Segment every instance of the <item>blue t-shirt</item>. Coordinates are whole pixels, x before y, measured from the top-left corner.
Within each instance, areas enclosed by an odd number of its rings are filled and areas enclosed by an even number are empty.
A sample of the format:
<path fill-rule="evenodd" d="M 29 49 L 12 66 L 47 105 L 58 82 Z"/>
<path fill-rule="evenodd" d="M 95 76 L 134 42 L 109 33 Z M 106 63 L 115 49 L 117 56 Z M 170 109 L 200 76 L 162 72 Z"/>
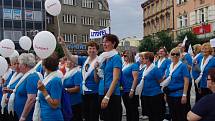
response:
<path fill-rule="evenodd" d="M 171 60 L 166 58 L 163 62 L 158 69 L 160 70 L 162 76 L 164 76 L 166 71 L 166 70 L 171 63 Z M 158 62 L 157 60 L 156 66 L 158 67 Z"/>
<path fill-rule="evenodd" d="M 122 60 L 120 55 L 118 54 L 116 55 L 115 55 L 104 62 L 103 63 L 101 67 L 104 71 L 104 83 L 105 91 L 108 91 L 111 84 L 113 80 L 113 72 L 114 68 L 118 68 L 118 69 L 122 70 Z M 117 85 L 116 83 L 115 89 L 113 94 L 116 95 L 120 95 L 120 84 L 119 80 L 121 79 L 119 79 Z M 120 78 L 121 74 L 121 70 L 120 73 L 119 78 Z"/>
<path fill-rule="evenodd" d="M 201 52 L 200 55 L 196 58 L 197 59 L 193 61 L 196 61 L 192 63 L 192 75 L 194 79 L 197 79 L 200 72 L 200 64 L 202 63 L 200 63 L 203 57 L 203 55 Z"/>
<path fill-rule="evenodd" d="M 38 75 L 36 72 L 31 74 L 24 80 L 25 81 L 21 83 L 17 89 L 15 95 L 14 107 L 15 111 L 20 119 L 22 113 L 24 109 L 25 104 L 27 100 L 27 95 L 30 94 L 34 94 L 36 95 L 38 90 L 37 89 L 37 83 L 39 79 Z M 32 119 L 34 108 L 32 108 L 30 112 L 26 118 L 26 121 L 31 121 Z"/>
<path fill-rule="evenodd" d="M 143 97 L 144 96 L 154 96 L 162 93 L 161 88 L 160 90 L 160 85 L 159 81 L 162 79 L 162 75 L 160 71 L 157 67 L 154 67 L 144 78 L 144 84 L 142 92 Z"/>
<path fill-rule="evenodd" d="M 39 97 L 41 112 L 41 117 L 42 121 L 63 121 L 63 116 L 61 111 L 61 107 L 60 105 L 56 108 L 55 109 L 50 106 L 46 100 L 42 93 L 41 94 L 40 92 Z M 45 86 L 48 93 L 50 95 L 52 99 L 56 99 L 60 101 L 61 100 L 62 90 L 62 83 L 60 78 L 56 77 L 54 78 Z"/>
<path fill-rule="evenodd" d="M 15 87 L 22 77 L 21 75 L 21 77 L 17 79 L 14 83 L 9 86 L 9 90 L 10 88 L 11 90 L 15 89 Z M 8 100 L 11 94 L 9 93 L 7 93 L 7 94 Z"/>
<path fill-rule="evenodd" d="M 169 96 L 177 97 L 181 97 L 183 94 L 184 81 L 184 77 L 190 78 L 189 77 L 190 75 L 186 64 L 182 63 L 181 63 L 175 71 L 173 72 L 170 83 L 169 82 L 168 88 L 171 90 L 178 90 L 176 91 L 175 91 L 169 94 Z M 168 77 L 170 72 L 169 73 L 169 69 L 167 69 L 166 77 Z"/>
<path fill-rule="evenodd" d="M 182 62 L 188 65 L 192 66 L 192 56 L 188 53 L 186 54 L 185 55 L 181 60 Z"/>
<path fill-rule="evenodd" d="M 82 79 L 81 72 L 79 71 L 77 72 L 72 76 L 71 76 L 68 78 L 64 80 L 64 82 L 63 87 L 66 88 L 72 88 L 76 86 L 79 86 L 79 88 L 82 82 Z M 71 93 L 71 104 L 74 105 L 81 103 L 82 101 L 81 93 L 79 92 L 77 93 Z"/>
<path fill-rule="evenodd" d="M 132 86 L 134 78 L 133 77 L 133 72 L 136 72 L 134 71 L 138 72 L 138 65 L 135 63 L 132 64 L 128 67 L 122 71 L 122 78 L 123 92 L 130 92 L 130 90 Z"/>
<path fill-rule="evenodd" d="M 45 71 L 44 70 L 42 66 L 42 64 L 40 64 L 36 69 L 37 72 L 39 72 L 44 76 Z"/>
<path fill-rule="evenodd" d="M 215 121 L 215 100 L 214 102 L 215 98 L 215 94 L 212 94 L 205 96 L 198 101 L 194 106 L 191 111 L 196 114 L 202 117 L 203 118 L 199 121 Z"/>
<path fill-rule="evenodd" d="M 94 69 L 89 76 L 87 78 L 85 82 L 86 82 L 85 86 L 90 90 L 91 90 L 93 91 L 88 91 L 84 93 L 86 94 L 93 94 L 98 93 L 98 85 L 100 85 L 96 83 L 94 79 Z M 85 68 L 83 67 L 85 62 L 87 58 L 86 56 L 78 56 L 78 65 L 82 66 L 82 70 L 83 69 Z"/>
<path fill-rule="evenodd" d="M 98 92 L 99 90 L 99 95 L 104 95 L 104 79 L 101 79 L 99 82 L 99 89 Z"/>
<path fill-rule="evenodd" d="M 201 88 L 207 88 L 207 84 L 208 72 L 210 68 L 214 68 L 215 66 L 215 58 L 213 57 L 208 63 L 205 68 L 203 72 L 203 73 L 202 77 L 199 83 Z M 201 59 L 199 66 L 200 66 L 203 59 Z M 200 72 L 198 75 L 199 77 Z"/>

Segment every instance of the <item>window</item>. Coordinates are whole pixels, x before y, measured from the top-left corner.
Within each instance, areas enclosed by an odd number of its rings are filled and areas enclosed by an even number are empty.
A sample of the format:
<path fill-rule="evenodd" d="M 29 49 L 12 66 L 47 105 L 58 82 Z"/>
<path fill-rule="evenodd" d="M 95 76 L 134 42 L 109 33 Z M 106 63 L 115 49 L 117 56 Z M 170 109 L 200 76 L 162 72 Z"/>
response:
<path fill-rule="evenodd" d="M 167 28 L 170 28 L 170 17 L 169 13 L 166 17 L 166 24 Z"/>
<path fill-rule="evenodd" d="M 76 4 L 76 0 L 63 0 L 63 4 L 67 5 L 71 5 L 75 6 Z"/>
<path fill-rule="evenodd" d="M 21 24 L 22 26 L 21 21 L 13 21 L 14 27 L 15 28 L 21 28 Z"/>
<path fill-rule="evenodd" d="M 188 1 L 186 0 L 177 0 L 177 4 L 182 4 Z"/>
<path fill-rule="evenodd" d="M 66 42 L 78 43 L 77 42 L 77 35 L 75 34 L 64 34 L 65 43 Z"/>
<path fill-rule="evenodd" d="M 109 19 L 100 19 L 100 21 L 99 26 L 103 27 L 107 27 L 111 24 L 109 24 Z"/>
<path fill-rule="evenodd" d="M 26 22 L 26 28 L 29 29 L 33 29 L 33 22 Z"/>
<path fill-rule="evenodd" d="M 35 22 L 34 25 L 36 30 L 41 30 L 42 28 L 42 22 Z"/>
<path fill-rule="evenodd" d="M 76 24 L 77 20 L 77 17 L 75 15 L 65 14 L 63 16 L 63 23 L 67 23 Z"/>
<path fill-rule="evenodd" d="M 47 24 L 54 24 L 54 16 L 47 16 L 46 19 Z"/>
<path fill-rule="evenodd" d="M 82 16 L 82 19 L 81 20 L 83 25 L 94 25 L 94 21 L 93 17 L 88 17 Z"/>
<path fill-rule="evenodd" d="M 4 5 L 7 6 L 12 6 L 12 0 L 4 0 Z"/>
<path fill-rule="evenodd" d="M 87 43 L 89 40 L 89 35 L 87 33 L 86 35 L 82 35 L 82 41 L 83 43 Z"/>
<path fill-rule="evenodd" d="M 7 28 L 12 28 L 12 21 L 4 21 L 4 27 Z"/>
<path fill-rule="evenodd" d="M 204 4 L 205 2 L 205 0 L 200 0 L 200 4 Z"/>
<path fill-rule="evenodd" d="M 21 7 L 21 1 L 19 0 L 13 0 L 13 6 L 16 7 Z"/>
<path fill-rule="evenodd" d="M 32 0 L 25 0 L 25 4 L 26 8 L 33 8 L 33 4 Z"/>
<path fill-rule="evenodd" d="M 41 1 L 35 1 L 34 4 L 34 8 L 39 9 L 41 9 Z"/>
<path fill-rule="evenodd" d="M 94 6 L 94 1 L 92 0 L 82 0 L 82 7 L 87 8 L 93 8 Z"/>
<path fill-rule="evenodd" d="M 200 15 L 199 13 L 200 23 L 205 22 L 205 21 L 204 8 L 200 9 Z"/>
<path fill-rule="evenodd" d="M 181 15 L 183 16 L 179 16 L 178 20 L 179 18 L 179 28 L 186 27 L 188 26 L 188 19 L 187 15 Z"/>
<path fill-rule="evenodd" d="M 102 10 L 103 8 L 103 6 L 101 2 L 98 2 L 98 6 L 99 10 Z"/>
<path fill-rule="evenodd" d="M 189 26 L 188 25 L 188 19 L 187 15 L 184 15 L 183 18 L 183 22 L 184 20 L 183 25 L 185 27 Z"/>

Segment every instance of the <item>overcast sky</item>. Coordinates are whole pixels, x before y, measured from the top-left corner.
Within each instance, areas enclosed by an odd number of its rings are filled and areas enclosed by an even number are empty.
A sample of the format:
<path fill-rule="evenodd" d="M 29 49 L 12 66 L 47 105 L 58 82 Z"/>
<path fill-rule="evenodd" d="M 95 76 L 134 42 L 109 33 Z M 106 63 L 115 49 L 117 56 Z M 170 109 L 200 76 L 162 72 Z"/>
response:
<path fill-rule="evenodd" d="M 120 39 L 127 37 L 137 36 L 138 38 L 142 38 L 143 36 L 143 12 L 141 8 L 141 3 L 142 3 L 146 0 L 108 0 L 111 14 L 111 29 L 112 33 L 118 35 Z"/>

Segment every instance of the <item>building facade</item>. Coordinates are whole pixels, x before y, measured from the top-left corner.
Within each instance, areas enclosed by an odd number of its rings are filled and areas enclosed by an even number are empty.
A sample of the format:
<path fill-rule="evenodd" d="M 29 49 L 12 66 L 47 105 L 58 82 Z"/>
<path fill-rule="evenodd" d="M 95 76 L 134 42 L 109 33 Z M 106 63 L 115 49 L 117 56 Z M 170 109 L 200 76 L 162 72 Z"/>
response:
<path fill-rule="evenodd" d="M 201 38 L 205 39 L 214 35 L 215 27 L 215 0 L 176 0 L 176 2 L 174 5 L 174 13 L 175 11 L 174 18 L 175 18 L 174 21 L 176 23 L 174 27 L 174 38 L 176 38 L 177 34 L 179 34 L 182 32 L 189 30 L 196 34 L 199 37 L 197 38 Z"/>
<path fill-rule="evenodd" d="M 15 42 L 16 48 L 17 50 L 17 46 L 19 49 L 18 42 L 21 36 L 26 35 L 32 38 L 36 32 L 41 31 L 46 29 L 45 16 L 46 16 L 44 6 L 44 0 L 0 0 L 0 40 L 5 39 L 10 39 Z"/>
<path fill-rule="evenodd" d="M 99 30 L 107 27 L 110 26 L 110 14 L 108 2 L 105 0 L 61 0 L 62 6 L 62 10 L 59 16 L 60 32 L 61 36 L 62 34 L 65 40 L 68 45 L 68 49 L 69 49 L 73 52 L 80 54 L 86 50 L 86 43 L 90 40 L 89 36 L 90 32 L 90 29 L 97 30 Z M 58 29 L 56 17 L 53 17 L 49 15 L 47 15 L 48 25 L 48 30 L 52 32 L 57 36 L 58 34 Z M 101 43 L 101 41 L 99 40 L 95 40 L 99 43 Z"/>
<path fill-rule="evenodd" d="M 172 31 L 174 27 L 173 19 L 174 13 L 173 4 L 173 0 L 147 0 L 146 2 L 142 3 L 141 8 L 142 6 L 143 12 L 143 16 L 144 16 L 143 20 L 144 36 L 147 36 L 152 35 L 155 33 L 162 31 L 162 30 L 167 31 Z"/>
<path fill-rule="evenodd" d="M 120 41 L 117 49 L 121 52 L 125 51 L 126 50 L 130 50 L 134 52 L 138 52 L 138 50 L 140 43 L 141 39 L 138 38 L 134 36 L 135 37 L 129 37 L 121 39 Z"/>

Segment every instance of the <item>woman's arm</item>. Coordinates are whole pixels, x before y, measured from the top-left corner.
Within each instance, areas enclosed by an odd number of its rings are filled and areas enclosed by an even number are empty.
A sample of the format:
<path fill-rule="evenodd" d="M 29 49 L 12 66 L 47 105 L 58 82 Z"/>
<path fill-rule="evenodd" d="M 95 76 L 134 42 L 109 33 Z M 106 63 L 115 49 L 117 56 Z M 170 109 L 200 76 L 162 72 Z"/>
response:
<path fill-rule="evenodd" d="M 26 118 L 33 107 L 36 101 L 36 94 L 28 94 L 27 96 L 27 100 L 24 107 L 23 111 L 21 115 L 20 121 L 25 120 L 23 119 L 27 119 Z"/>
<path fill-rule="evenodd" d="M 191 111 L 189 111 L 187 115 L 187 120 L 190 121 L 200 121 L 198 120 L 202 119 L 202 117 L 196 114 Z"/>
<path fill-rule="evenodd" d="M 76 93 L 80 92 L 80 86 L 76 86 L 72 88 L 66 88 L 66 91 L 70 93 Z"/>
<path fill-rule="evenodd" d="M 52 99 L 50 95 L 48 93 L 46 89 L 42 91 L 42 93 L 44 96 L 49 105 L 54 109 L 56 109 L 60 104 L 60 99 Z"/>
<path fill-rule="evenodd" d="M 129 95 L 130 98 L 132 98 L 134 94 L 134 92 L 138 83 L 138 71 L 132 71 L 132 75 L 134 80 L 133 81 L 131 89 Z"/>
<path fill-rule="evenodd" d="M 63 37 L 59 36 L 58 38 L 58 42 L 61 46 L 63 50 L 66 57 L 73 62 L 76 63 L 78 62 L 78 56 L 76 55 L 72 55 L 72 54 L 67 48 L 64 40 Z"/>
<path fill-rule="evenodd" d="M 102 109 L 106 108 L 108 105 L 109 99 L 113 92 L 114 92 L 116 84 L 117 84 L 120 77 L 120 69 L 118 68 L 114 68 L 113 71 L 113 80 L 110 86 L 108 91 L 102 101 L 101 106 Z"/>
<path fill-rule="evenodd" d="M 189 83 L 189 78 L 188 77 L 184 77 L 184 84 L 183 95 L 181 101 L 182 104 L 186 104 L 187 102 L 187 95 Z"/>

